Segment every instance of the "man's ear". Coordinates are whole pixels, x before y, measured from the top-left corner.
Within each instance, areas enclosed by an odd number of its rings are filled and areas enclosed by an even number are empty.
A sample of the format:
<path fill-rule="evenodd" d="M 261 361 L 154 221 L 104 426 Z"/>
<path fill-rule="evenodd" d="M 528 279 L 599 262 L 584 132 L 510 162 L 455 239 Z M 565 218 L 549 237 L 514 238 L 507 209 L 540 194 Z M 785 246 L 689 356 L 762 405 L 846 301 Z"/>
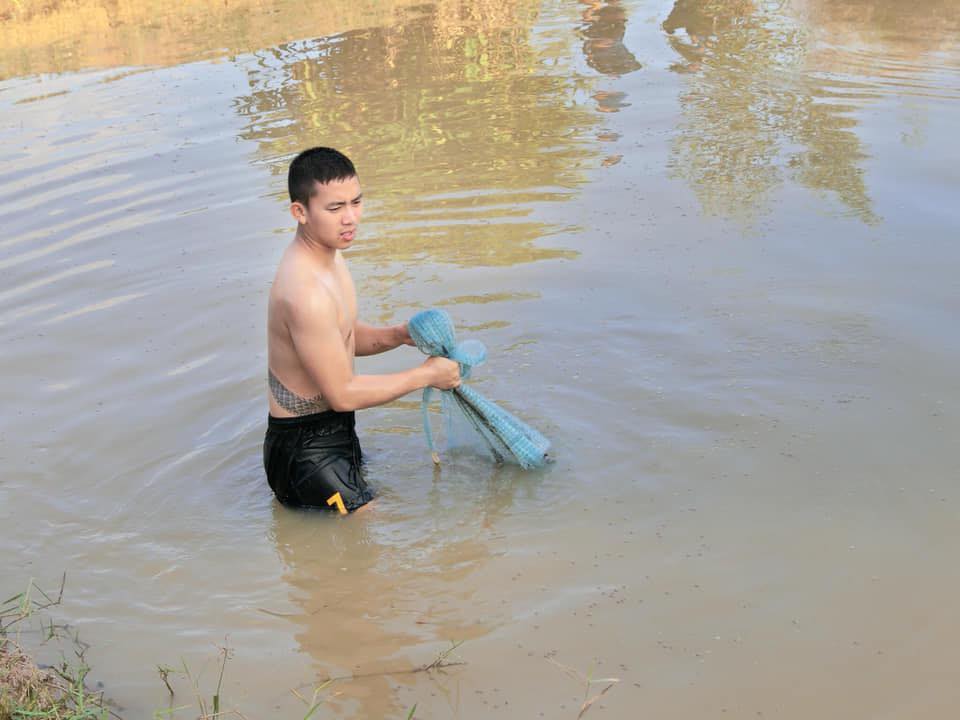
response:
<path fill-rule="evenodd" d="M 301 225 L 306 223 L 307 219 L 307 212 L 305 207 L 302 203 L 295 201 L 290 204 L 290 212 L 293 218 Z"/>

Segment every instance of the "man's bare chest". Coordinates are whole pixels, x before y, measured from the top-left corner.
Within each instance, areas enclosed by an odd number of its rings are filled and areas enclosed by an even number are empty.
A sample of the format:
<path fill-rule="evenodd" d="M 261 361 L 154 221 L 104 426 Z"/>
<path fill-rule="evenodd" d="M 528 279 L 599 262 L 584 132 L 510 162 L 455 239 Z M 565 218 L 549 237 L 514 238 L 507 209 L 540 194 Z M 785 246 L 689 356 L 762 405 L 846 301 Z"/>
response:
<path fill-rule="evenodd" d="M 345 266 L 340 264 L 327 280 L 327 289 L 333 298 L 337 308 L 337 320 L 341 336 L 348 347 L 352 346 L 354 328 L 357 317 L 357 304 L 355 288 L 349 272 Z"/>

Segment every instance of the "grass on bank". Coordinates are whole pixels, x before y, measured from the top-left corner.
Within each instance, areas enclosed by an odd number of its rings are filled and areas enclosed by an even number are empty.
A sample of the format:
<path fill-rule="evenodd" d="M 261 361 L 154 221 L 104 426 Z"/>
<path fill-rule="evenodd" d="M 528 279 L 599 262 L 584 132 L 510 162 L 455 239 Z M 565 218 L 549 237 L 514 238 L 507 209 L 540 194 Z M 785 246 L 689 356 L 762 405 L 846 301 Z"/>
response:
<path fill-rule="evenodd" d="M 87 688 L 85 681 L 89 668 L 84 659 L 85 647 L 76 636 L 71 638 L 75 657 L 69 661 L 65 656 L 57 666 L 41 667 L 25 652 L 20 644 L 21 633 L 32 630 L 26 626 L 36 618 L 46 641 L 62 636 L 66 629 L 52 622 L 45 626 L 39 613 L 61 603 L 65 574 L 56 597 L 49 596 L 31 580 L 25 591 L 4 600 L 0 605 L 0 720 L 106 720 L 112 715 L 104 703 L 102 695 Z"/>

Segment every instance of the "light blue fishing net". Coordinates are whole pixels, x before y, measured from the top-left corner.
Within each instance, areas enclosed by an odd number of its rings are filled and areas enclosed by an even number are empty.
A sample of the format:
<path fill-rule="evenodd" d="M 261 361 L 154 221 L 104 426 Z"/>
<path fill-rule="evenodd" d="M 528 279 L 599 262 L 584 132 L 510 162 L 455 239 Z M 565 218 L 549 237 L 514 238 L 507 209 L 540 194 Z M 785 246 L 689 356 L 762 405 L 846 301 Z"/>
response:
<path fill-rule="evenodd" d="M 525 469 L 540 467 L 546 463 L 550 442 L 543 435 L 466 384 L 462 384 L 459 388 L 441 393 L 443 414 L 451 421 L 454 413 L 460 414 L 484 443 L 498 462 L 515 462 Z M 462 379 L 468 379 L 473 368 L 482 364 L 486 359 L 486 349 L 481 342 L 472 339 L 457 344 L 452 320 L 446 312 L 436 309 L 430 309 L 416 314 L 408 323 L 410 335 L 417 347 L 426 355 L 446 357 L 459 363 Z M 424 390 L 421 406 L 425 435 L 435 461 L 439 463 L 428 413 L 429 405 L 434 389 L 429 387 Z"/>

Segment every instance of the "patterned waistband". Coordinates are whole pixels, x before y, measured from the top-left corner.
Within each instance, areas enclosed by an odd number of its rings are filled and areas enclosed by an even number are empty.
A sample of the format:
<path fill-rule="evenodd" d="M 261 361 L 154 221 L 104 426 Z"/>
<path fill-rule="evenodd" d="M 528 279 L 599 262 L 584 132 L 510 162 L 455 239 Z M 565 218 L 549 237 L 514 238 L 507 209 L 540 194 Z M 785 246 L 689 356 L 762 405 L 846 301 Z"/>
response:
<path fill-rule="evenodd" d="M 276 430 L 323 427 L 331 430 L 344 429 L 353 429 L 355 425 L 355 415 L 353 411 L 348 412 L 328 411 L 292 417 L 276 417 L 268 414 L 268 428 Z"/>

